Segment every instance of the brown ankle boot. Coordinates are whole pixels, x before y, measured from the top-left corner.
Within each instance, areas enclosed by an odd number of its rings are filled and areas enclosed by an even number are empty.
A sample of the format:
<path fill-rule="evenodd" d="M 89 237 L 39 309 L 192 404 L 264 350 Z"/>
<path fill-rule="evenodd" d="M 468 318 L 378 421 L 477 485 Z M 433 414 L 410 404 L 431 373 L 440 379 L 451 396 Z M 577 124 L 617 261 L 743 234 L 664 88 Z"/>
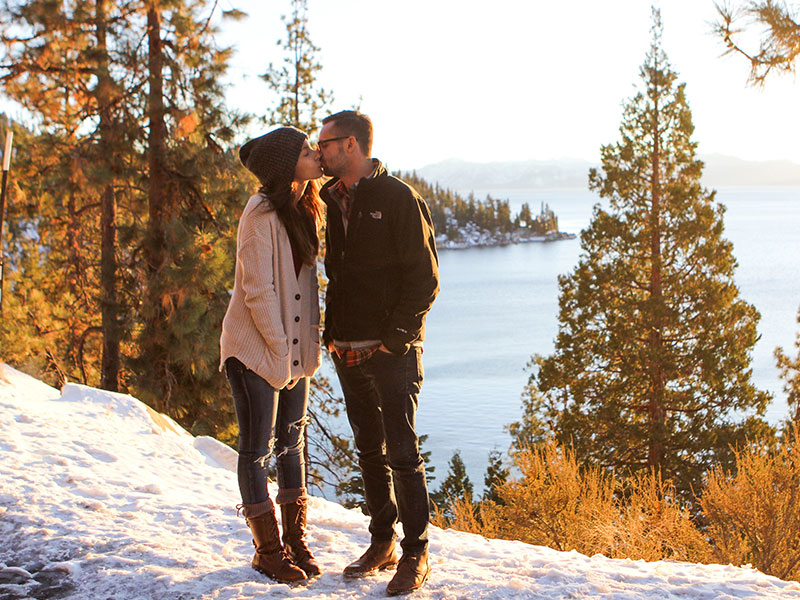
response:
<path fill-rule="evenodd" d="M 256 517 L 250 517 L 246 519 L 253 536 L 256 552 L 252 560 L 251 565 L 254 569 L 264 574 L 277 582 L 290 584 L 299 582 L 306 579 L 305 573 L 290 561 L 281 545 L 275 513 L 273 509 Z"/>
<path fill-rule="evenodd" d="M 394 576 L 389 583 L 386 589 L 387 595 L 392 596 L 406 594 L 416 590 L 422 586 L 427 580 L 430 574 L 429 554 L 427 548 L 421 553 L 414 555 L 404 553 L 397 566 L 397 570 Z"/>
<path fill-rule="evenodd" d="M 364 554 L 356 560 L 345 567 L 343 574 L 345 578 L 358 578 L 368 576 L 380 570 L 385 570 L 394 568 L 398 561 L 395 540 L 388 542 L 372 542 Z"/>
<path fill-rule="evenodd" d="M 305 538 L 307 519 L 307 497 L 303 497 L 292 503 L 280 505 L 281 509 L 283 532 L 282 540 L 287 554 L 294 564 L 304 571 L 308 578 L 321 576 L 321 569 L 307 546 Z"/>

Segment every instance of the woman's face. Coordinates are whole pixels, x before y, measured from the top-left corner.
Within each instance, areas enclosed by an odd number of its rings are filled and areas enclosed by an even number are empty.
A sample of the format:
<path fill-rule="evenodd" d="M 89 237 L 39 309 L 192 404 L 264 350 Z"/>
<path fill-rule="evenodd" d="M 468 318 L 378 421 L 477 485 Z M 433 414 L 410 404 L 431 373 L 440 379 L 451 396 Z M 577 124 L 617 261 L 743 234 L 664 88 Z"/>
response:
<path fill-rule="evenodd" d="M 294 179 L 295 181 L 302 182 L 322 176 L 322 170 L 320 162 L 320 155 L 319 151 L 313 149 L 310 145 L 308 139 L 306 139 L 302 148 L 296 165 Z"/>

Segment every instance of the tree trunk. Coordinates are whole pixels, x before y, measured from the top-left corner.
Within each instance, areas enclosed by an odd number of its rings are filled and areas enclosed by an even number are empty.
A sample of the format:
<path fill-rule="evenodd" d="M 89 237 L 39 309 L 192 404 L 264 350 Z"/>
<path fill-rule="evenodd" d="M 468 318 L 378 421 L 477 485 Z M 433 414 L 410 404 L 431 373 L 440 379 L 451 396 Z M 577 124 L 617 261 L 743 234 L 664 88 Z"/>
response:
<path fill-rule="evenodd" d="M 156 409 L 168 413 L 170 406 L 169 381 L 165 356 L 159 345 L 161 341 L 157 334 L 163 314 L 161 298 L 161 280 L 166 259 L 166 222 L 170 215 L 169 198 L 169 181 L 166 164 L 167 127 L 166 129 L 163 84 L 163 53 L 160 24 L 161 16 L 157 0 L 152 0 L 147 7 L 148 41 L 148 68 L 149 82 L 148 105 L 149 114 L 148 161 L 149 172 L 148 189 L 148 200 L 149 218 L 146 250 L 148 273 L 146 300 L 146 320 L 145 327 L 151 337 L 148 341 L 153 355 L 148 357 L 153 366 L 153 376 L 164 380 L 167 391 L 163 396 L 155 399 Z M 156 384 L 155 389 L 162 387 Z"/>
<path fill-rule="evenodd" d="M 301 54 L 300 41 L 296 38 L 295 43 L 294 77 L 293 94 L 294 98 L 293 107 L 294 126 L 300 128 L 301 126 L 299 117 L 300 95 L 300 72 L 302 56 Z"/>
<path fill-rule="evenodd" d="M 80 249 L 79 239 L 80 223 L 77 213 L 77 207 L 75 189 L 70 189 L 67 199 L 67 225 L 66 236 L 68 271 L 67 281 L 70 294 L 76 298 L 82 298 L 81 284 Z"/>
<path fill-rule="evenodd" d="M 120 341 L 121 337 L 116 290 L 117 273 L 116 250 L 116 214 L 117 208 L 113 185 L 109 184 L 105 189 L 102 197 L 101 220 L 102 237 L 101 248 L 101 315 L 103 334 L 103 346 L 101 376 L 101 388 L 112 391 L 119 391 L 119 375 L 121 363 L 120 352 Z"/>
<path fill-rule="evenodd" d="M 149 113 L 149 134 L 148 138 L 149 158 L 149 173 L 148 192 L 149 220 L 150 233 L 155 235 L 154 242 L 162 242 L 164 235 L 164 222 L 167 211 L 167 175 L 165 167 L 166 141 L 167 134 L 163 96 L 163 54 L 160 27 L 160 14 L 156 1 L 148 5 L 147 19 L 148 27 L 148 51 L 149 89 L 148 103 Z M 150 248 L 149 265 L 151 274 L 155 273 L 162 267 L 164 260 L 163 243 L 156 243 Z"/>
<path fill-rule="evenodd" d="M 650 297 L 652 323 L 648 324 L 651 332 L 648 337 L 650 386 L 648 392 L 649 433 L 648 464 L 653 470 L 660 470 L 665 458 L 666 426 L 666 415 L 664 398 L 665 384 L 664 369 L 661 361 L 663 354 L 663 317 L 662 312 L 663 300 L 662 277 L 660 205 L 661 201 L 660 192 L 660 142 L 658 93 L 655 93 L 652 127 L 653 138 L 651 188 L 650 240 L 651 252 Z"/>
<path fill-rule="evenodd" d="M 119 321 L 119 311 L 116 291 L 117 275 L 116 247 L 117 243 L 116 220 L 117 205 L 114 190 L 114 181 L 118 175 L 115 142 L 117 134 L 112 115 L 112 83 L 109 71 L 106 38 L 106 8 L 107 0 L 96 0 L 96 29 L 98 49 L 98 58 L 96 95 L 100 111 L 99 129 L 101 142 L 100 153 L 102 159 L 110 162 L 111 179 L 107 184 L 102 194 L 101 203 L 101 279 L 100 285 L 101 323 L 103 335 L 103 349 L 101 367 L 101 388 L 112 391 L 119 391 L 121 327 Z"/>
<path fill-rule="evenodd" d="M 67 265 L 67 288 L 76 304 L 83 304 L 83 297 L 81 281 L 81 264 L 79 236 L 80 228 L 80 221 L 77 211 L 76 191 L 71 188 L 68 192 L 66 206 L 67 219 L 66 230 Z M 74 322 L 70 324 L 69 344 L 66 355 L 71 364 L 80 367 L 80 362 L 78 358 L 78 335 L 76 331 L 78 327 Z M 82 375 L 81 383 L 88 384 L 87 378 Z"/>

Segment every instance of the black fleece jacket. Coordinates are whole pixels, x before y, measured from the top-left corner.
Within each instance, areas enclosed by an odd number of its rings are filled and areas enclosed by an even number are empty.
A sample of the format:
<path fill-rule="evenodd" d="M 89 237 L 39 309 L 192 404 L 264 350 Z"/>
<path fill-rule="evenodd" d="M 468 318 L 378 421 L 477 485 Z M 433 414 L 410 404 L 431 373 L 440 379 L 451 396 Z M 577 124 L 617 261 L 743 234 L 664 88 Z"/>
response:
<path fill-rule="evenodd" d="M 349 341 L 380 339 L 392 353 L 405 354 L 412 343 L 423 340 L 425 318 L 439 290 L 438 260 L 430 211 L 425 201 L 412 187 L 388 173 L 379 163 L 375 176 L 361 180 L 356 187 L 352 201 L 346 236 L 339 206 L 328 191 L 337 179 L 327 182 L 320 192 L 327 209 L 325 270 L 329 281 L 326 294 L 324 344 L 329 344 L 332 340 Z"/>

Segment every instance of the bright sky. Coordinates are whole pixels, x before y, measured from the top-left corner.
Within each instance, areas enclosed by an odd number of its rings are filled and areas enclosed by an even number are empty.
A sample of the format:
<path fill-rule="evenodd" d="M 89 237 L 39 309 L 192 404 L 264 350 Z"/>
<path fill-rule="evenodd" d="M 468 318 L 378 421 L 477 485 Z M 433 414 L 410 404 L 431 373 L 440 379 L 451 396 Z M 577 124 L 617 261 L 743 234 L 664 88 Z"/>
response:
<path fill-rule="evenodd" d="M 412 169 L 449 158 L 481 161 L 572 158 L 598 159 L 600 145 L 617 141 L 622 101 L 632 96 L 650 39 L 650 3 L 642 0 L 573 0 L 569 2 L 530 0 L 406 0 L 402 3 L 383 0 L 309 0 L 309 29 L 312 40 L 320 48 L 321 84 L 335 93 L 334 111 L 359 105 L 372 118 L 375 129 L 374 154 L 394 169 Z M 749 67 L 742 56 L 721 56 L 724 47 L 710 31 L 717 14 L 712 0 L 670 0 L 661 2 L 665 49 L 680 80 L 686 83 L 700 153 L 722 153 L 752 160 L 788 159 L 800 163 L 800 80 L 793 75 L 772 77 L 763 90 L 745 86 Z M 275 98 L 258 76 L 270 62 L 280 63 L 282 56 L 276 42 L 287 34 L 280 17 L 290 11 L 290 0 L 220 0 L 222 9 L 239 8 L 251 15 L 243 22 L 226 24 L 220 41 L 238 48 L 231 72 L 230 105 L 261 115 Z"/>

